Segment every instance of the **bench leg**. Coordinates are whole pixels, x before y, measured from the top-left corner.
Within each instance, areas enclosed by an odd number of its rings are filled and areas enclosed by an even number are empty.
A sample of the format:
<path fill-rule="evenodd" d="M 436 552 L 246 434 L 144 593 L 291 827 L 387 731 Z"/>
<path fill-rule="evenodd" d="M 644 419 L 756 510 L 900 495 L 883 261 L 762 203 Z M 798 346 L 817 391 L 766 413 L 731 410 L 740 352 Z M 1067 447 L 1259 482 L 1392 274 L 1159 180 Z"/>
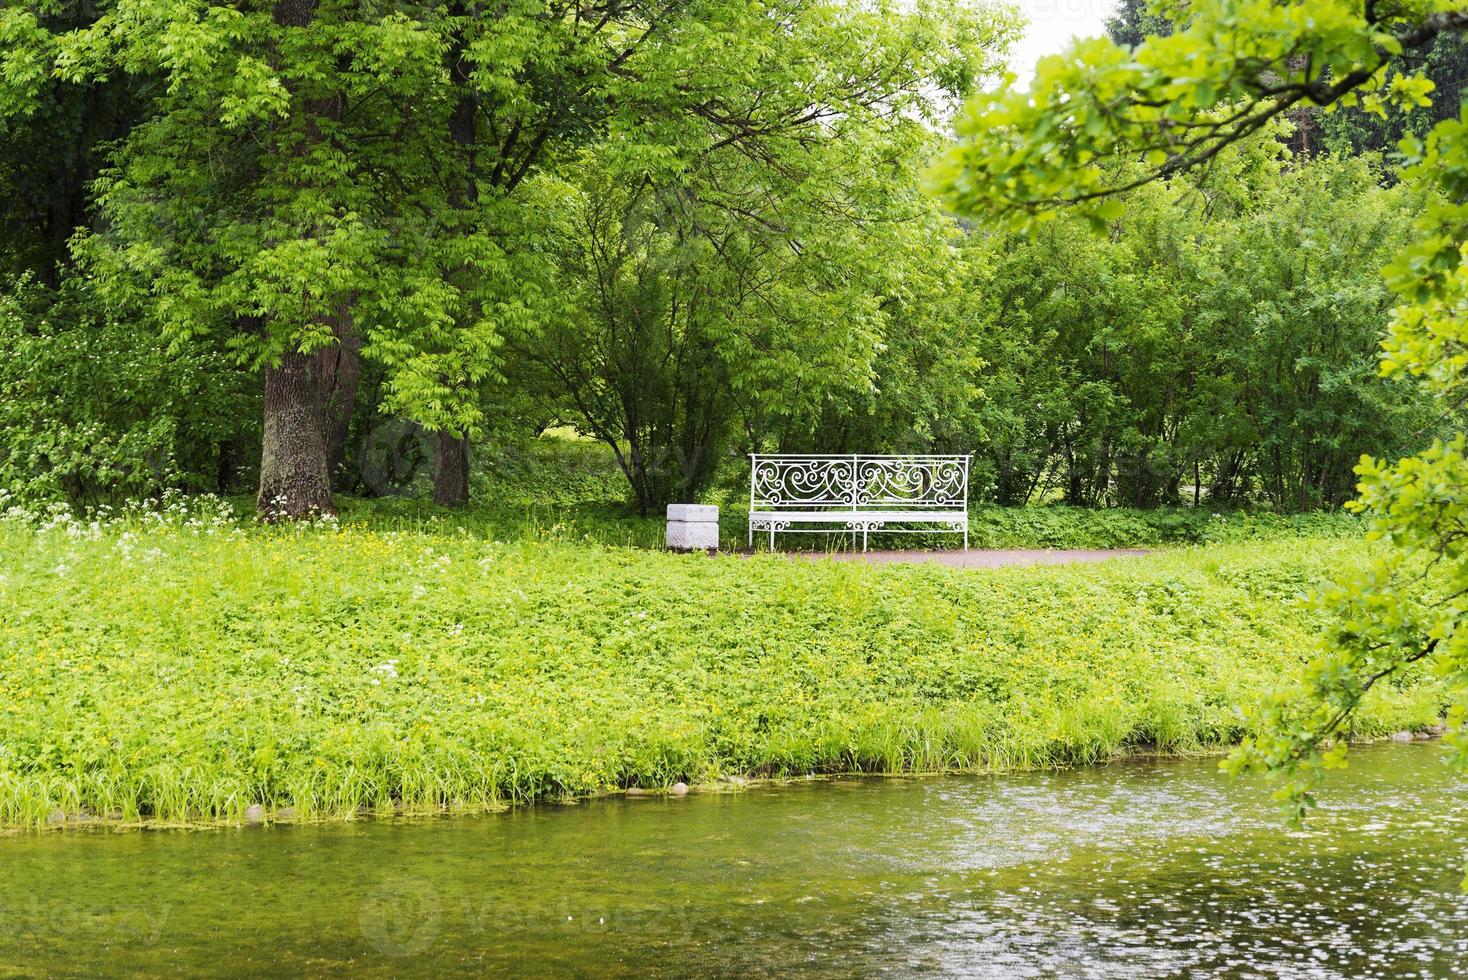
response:
<path fill-rule="evenodd" d="M 868 550 L 868 539 L 869 529 L 867 526 L 863 526 L 862 531 L 862 551 L 865 552 Z"/>
<path fill-rule="evenodd" d="M 969 547 L 969 533 L 966 524 L 963 533 L 963 550 L 967 551 Z"/>
<path fill-rule="evenodd" d="M 769 549 L 773 552 L 775 545 L 775 531 L 773 525 L 769 532 Z"/>

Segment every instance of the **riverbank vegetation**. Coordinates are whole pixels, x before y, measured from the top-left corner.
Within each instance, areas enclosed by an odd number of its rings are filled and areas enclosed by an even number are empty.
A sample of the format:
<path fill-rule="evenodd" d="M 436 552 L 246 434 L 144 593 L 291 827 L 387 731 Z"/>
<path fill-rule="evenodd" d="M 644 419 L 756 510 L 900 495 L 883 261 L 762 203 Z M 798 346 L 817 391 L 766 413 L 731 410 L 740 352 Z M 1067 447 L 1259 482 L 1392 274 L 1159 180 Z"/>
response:
<path fill-rule="evenodd" d="M 38 827 L 88 814 L 128 821 L 244 820 L 253 807 L 308 818 L 346 817 L 362 811 L 479 809 L 507 802 L 755 776 L 825 772 L 990 770 L 1100 762 L 1126 751 L 1190 752 L 1236 741 L 1245 731 L 1235 706 L 1255 699 L 1304 664 L 1321 626 L 1295 599 L 1320 577 L 1370 557 L 1360 541 L 1307 539 L 1189 548 L 1098 565 L 966 573 L 926 566 L 878 567 L 764 556 L 682 556 L 546 536 L 502 542 L 448 530 L 394 531 L 347 525 L 248 527 L 179 505 L 159 516 L 118 518 L 95 527 L 58 516 L 47 529 L 13 519 L 0 526 L 0 825 Z M 1407 676 L 1376 692 L 1354 724 L 1361 735 L 1433 724 L 1441 708 L 1433 688 Z"/>

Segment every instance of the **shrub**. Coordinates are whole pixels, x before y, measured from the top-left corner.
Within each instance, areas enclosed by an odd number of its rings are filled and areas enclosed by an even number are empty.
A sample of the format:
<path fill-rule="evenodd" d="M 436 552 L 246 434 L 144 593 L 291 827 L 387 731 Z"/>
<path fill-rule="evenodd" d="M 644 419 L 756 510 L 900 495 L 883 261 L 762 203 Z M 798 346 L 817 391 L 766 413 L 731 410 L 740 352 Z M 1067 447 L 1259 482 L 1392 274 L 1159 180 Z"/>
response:
<path fill-rule="evenodd" d="M 249 378 L 232 367 L 221 352 L 188 343 L 171 350 L 142 330 L 95 311 L 95 302 L 83 285 L 73 282 L 53 292 L 24 277 L 0 289 L 0 486 L 22 501 L 60 500 L 89 504 L 154 494 L 165 488 L 214 489 L 227 477 L 229 444 L 244 433 L 258 413 L 246 386 Z"/>

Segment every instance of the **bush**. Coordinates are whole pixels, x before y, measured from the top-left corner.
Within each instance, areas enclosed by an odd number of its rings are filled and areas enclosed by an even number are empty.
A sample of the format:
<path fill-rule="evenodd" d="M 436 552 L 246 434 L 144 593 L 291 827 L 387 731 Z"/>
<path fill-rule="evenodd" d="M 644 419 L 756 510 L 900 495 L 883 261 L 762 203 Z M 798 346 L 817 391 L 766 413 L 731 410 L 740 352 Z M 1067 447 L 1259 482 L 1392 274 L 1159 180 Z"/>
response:
<path fill-rule="evenodd" d="M 1333 538 L 1361 536 L 1360 520 L 1345 512 L 1280 515 L 1272 512 L 1233 511 L 1184 508 L 1135 509 L 1129 508 L 1093 509 L 1062 506 L 1001 508 L 984 506 L 971 510 L 970 540 L 973 547 L 1118 548 L 1153 547 L 1166 545 L 1258 541 L 1297 537 Z"/>
<path fill-rule="evenodd" d="M 585 439 L 560 435 L 549 435 L 538 438 L 508 438 L 475 451 L 472 481 L 473 499 L 492 505 L 561 506 L 586 503 L 604 504 L 628 501 L 630 487 L 606 444 Z"/>
<path fill-rule="evenodd" d="M 21 501 L 61 500 L 89 504 L 152 495 L 166 488 L 215 489 L 228 477 L 229 445 L 249 431 L 258 414 L 247 376 L 231 366 L 222 353 L 197 344 L 168 349 L 145 331 L 96 312 L 94 299 L 75 281 L 54 292 L 24 277 L 0 289 L 0 486 Z"/>

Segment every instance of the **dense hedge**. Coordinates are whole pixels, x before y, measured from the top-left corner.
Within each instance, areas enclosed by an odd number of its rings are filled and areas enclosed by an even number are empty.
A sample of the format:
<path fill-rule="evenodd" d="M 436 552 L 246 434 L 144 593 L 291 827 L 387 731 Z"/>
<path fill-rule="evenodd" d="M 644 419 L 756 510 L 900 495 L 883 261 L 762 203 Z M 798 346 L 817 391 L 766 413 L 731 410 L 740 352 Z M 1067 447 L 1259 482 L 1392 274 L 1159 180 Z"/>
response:
<path fill-rule="evenodd" d="M 1348 537 L 1362 534 L 1359 520 L 1344 512 L 1281 515 L 1272 512 L 1181 508 L 1136 509 L 1130 508 L 1092 509 L 1063 506 L 1006 508 L 989 506 L 975 508 L 971 515 L 970 541 L 976 547 L 1116 548 L 1216 542 L 1238 542 L 1294 537 Z"/>

